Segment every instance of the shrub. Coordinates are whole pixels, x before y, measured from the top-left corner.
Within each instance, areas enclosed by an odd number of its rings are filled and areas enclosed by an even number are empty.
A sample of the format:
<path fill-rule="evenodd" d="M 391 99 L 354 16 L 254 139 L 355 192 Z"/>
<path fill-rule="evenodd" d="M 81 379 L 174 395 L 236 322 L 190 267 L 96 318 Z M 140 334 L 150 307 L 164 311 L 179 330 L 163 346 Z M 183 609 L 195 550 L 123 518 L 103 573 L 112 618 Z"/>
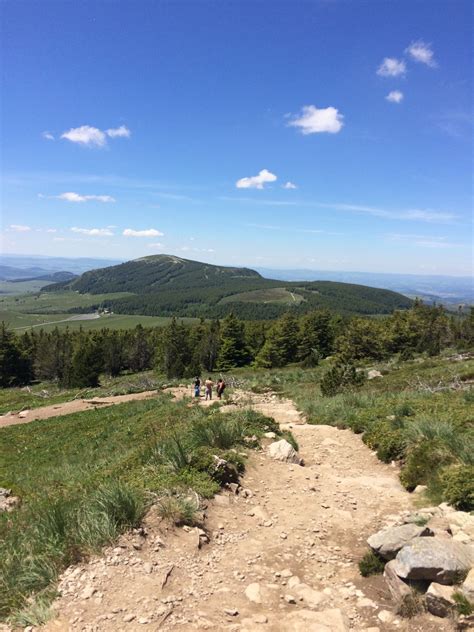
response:
<path fill-rule="evenodd" d="M 362 372 L 357 372 L 354 365 L 350 364 L 345 364 L 343 365 L 337 365 L 328 370 L 323 376 L 320 383 L 321 392 L 324 397 L 331 397 L 352 386 L 356 387 L 361 385 L 365 380 L 365 374 Z"/>
<path fill-rule="evenodd" d="M 190 431 L 190 439 L 192 444 L 196 446 L 209 446 L 220 449 L 229 449 L 235 445 L 243 442 L 245 432 L 242 423 L 238 420 L 230 418 L 216 417 L 218 418 L 213 418 L 201 420 L 192 424 Z"/>
<path fill-rule="evenodd" d="M 443 496 L 444 500 L 457 509 L 470 512 L 474 510 L 474 466 L 470 465 L 454 465 L 445 469 L 441 475 L 441 484 L 443 488 Z"/>
<path fill-rule="evenodd" d="M 367 577 L 373 575 L 382 574 L 385 566 L 385 562 L 377 555 L 370 549 L 358 563 L 360 573 L 363 577 Z"/>
<path fill-rule="evenodd" d="M 385 421 L 378 420 L 371 424 L 363 437 L 363 441 L 371 448 L 376 450 L 378 458 L 385 462 L 399 459 L 403 456 L 405 449 L 404 441 L 400 430 L 394 428 Z"/>
<path fill-rule="evenodd" d="M 420 614 L 424 611 L 424 606 L 422 598 L 420 594 L 416 590 L 412 589 L 411 593 L 404 596 L 398 605 L 396 611 L 398 615 L 404 618 L 412 618 Z"/>
<path fill-rule="evenodd" d="M 409 490 L 413 490 L 417 485 L 424 484 L 430 484 L 437 476 L 440 467 L 454 463 L 455 458 L 453 454 L 440 438 L 431 440 L 423 440 L 409 448 L 406 460 L 400 475 L 400 479 L 403 485 Z"/>

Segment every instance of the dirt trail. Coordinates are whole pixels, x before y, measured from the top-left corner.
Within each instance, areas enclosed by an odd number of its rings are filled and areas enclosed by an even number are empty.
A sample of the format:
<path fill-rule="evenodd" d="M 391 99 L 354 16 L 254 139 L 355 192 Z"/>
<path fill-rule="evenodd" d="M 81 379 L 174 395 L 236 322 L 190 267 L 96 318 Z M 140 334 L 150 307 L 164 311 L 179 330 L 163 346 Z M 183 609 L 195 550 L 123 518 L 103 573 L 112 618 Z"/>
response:
<path fill-rule="evenodd" d="M 76 399 L 71 401 L 32 409 L 14 413 L 9 413 L 0 416 L 0 428 L 12 425 L 28 423 L 37 420 L 44 420 L 53 417 L 65 415 L 92 409 L 105 407 L 126 402 L 147 399 L 158 395 L 158 391 L 156 390 L 137 393 L 104 397 L 96 397 L 89 399 Z"/>
<path fill-rule="evenodd" d="M 66 571 L 60 585 L 62 596 L 53 604 L 58 616 L 44 627 L 46 631 L 116 632 L 145 630 L 176 631 L 201 630 L 243 632 L 325 632 L 395 630 L 432 632 L 452 629 L 449 622 L 425 615 L 409 620 L 401 619 L 391 612 L 392 605 L 382 578 L 362 579 L 358 573 L 357 562 L 366 550 L 365 539 L 392 514 L 411 507 L 410 495 L 400 486 L 396 469 L 380 462 L 352 431 L 325 426 L 306 425 L 291 401 L 271 396 L 236 393 L 233 398 L 239 406 L 249 405 L 272 416 L 284 427 L 290 426 L 299 443 L 306 467 L 272 461 L 265 452 L 251 453 L 240 494 L 224 492 L 207 505 L 205 526 L 211 541 L 198 549 L 199 535 L 195 529 L 170 529 L 165 527 L 152 509 L 145 522 L 147 537 L 129 533 L 101 556 Z M 177 389 L 174 396 L 183 397 L 183 390 Z"/>

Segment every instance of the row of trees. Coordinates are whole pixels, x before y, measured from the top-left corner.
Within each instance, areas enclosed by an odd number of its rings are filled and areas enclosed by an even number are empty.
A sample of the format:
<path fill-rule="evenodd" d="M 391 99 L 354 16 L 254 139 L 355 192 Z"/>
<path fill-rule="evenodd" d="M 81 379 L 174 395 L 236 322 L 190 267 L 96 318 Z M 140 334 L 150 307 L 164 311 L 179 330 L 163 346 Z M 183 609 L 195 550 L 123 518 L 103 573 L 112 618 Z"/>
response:
<path fill-rule="evenodd" d="M 263 321 L 241 321 L 232 313 L 222 320 L 202 321 L 196 325 L 186 325 L 173 319 L 167 327 L 146 329 L 140 326 L 132 330 L 103 330 L 91 332 L 54 329 L 50 332 L 32 330 L 21 335 L 14 334 L 3 323 L 0 328 L 0 383 L 2 387 L 25 384 L 38 380 L 53 380 L 65 386 L 96 386 L 102 372 L 114 377 L 125 371 L 138 372 L 154 367 L 169 378 L 190 377 L 203 371 L 226 370 L 247 365 L 269 368 L 285 366 L 292 363 L 314 366 L 323 358 L 335 354 L 344 365 L 367 359 L 378 360 L 399 353 L 405 358 L 424 351 L 434 356 L 447 346 L 467 347 L 474 344 L 474 309 L 468 317 L 448 316 L 442 307 L 431 307 L 416 301 L 410 310 L 398 311 L 386 318 L 358 318 L 346 319 L 325 309 L 316 310 L 298 317 L 289 312 L 271 323 Z"/>

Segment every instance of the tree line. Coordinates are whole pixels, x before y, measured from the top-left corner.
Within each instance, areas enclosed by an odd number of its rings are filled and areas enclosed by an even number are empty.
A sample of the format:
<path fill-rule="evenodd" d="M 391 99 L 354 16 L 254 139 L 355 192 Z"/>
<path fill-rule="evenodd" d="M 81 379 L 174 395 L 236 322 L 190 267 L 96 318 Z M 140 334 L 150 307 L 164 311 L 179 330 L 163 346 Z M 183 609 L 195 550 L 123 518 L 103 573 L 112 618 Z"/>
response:
<path fill-rule="evenodd" d="M 126 330 L 73 331 L 56 328 L 49 332 L 33 330 L 17 335 L 3 323 L 0 327 L 0 387 L 24 385 L 36 381 L 54 381 L 65 387 L 93 387 L 98 385 L 101 373 L 116 377 L 121 373 L 155 369 L 169 378 L 191 377 L 205 371 L 227 371 L 237 367 L 250 366 L 273 368 L 298 363 L 303 366 L 316 366 L 321 359 L 335 354 L 339 365 L 346 366 L 365 360 L 380 360 L 398 353 L 404 360 L 416 353 L 439 354 L 442 349 L 451 346 L 466 348 L 474 344 L 474 309 L 465 317 L 447 314 L 441 306 L 428 306 L 417 300 L 410 310 L 396 311 L 390 316 L 382 318 L 345 317 L 322 308 L 299 316 L 290 311 L 274 321 L 243 321 L 232 313 L 219 320 L 202 321 L 195 325 L 186 325 L 174 318 L 166 327 L 144 328 L 139 325 L 134 329 Z"/>

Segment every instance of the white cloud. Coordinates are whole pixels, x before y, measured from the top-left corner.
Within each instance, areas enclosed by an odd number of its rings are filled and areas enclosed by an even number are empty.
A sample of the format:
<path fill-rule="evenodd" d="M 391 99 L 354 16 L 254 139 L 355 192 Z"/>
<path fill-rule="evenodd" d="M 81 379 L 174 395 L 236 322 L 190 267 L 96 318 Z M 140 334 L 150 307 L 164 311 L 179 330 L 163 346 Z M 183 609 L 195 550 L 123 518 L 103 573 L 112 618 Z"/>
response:
<path fill-rule="evenodd" d="M 41 134 L 44 139 L 49 140 L 53 140 L 54 142 L 55 138 L 54 135 L 48 131 L 43 131 L 42 134 Z"/>
<path fill-rule="evenodd" d="M 306 135 L 316 133 L 338 133 L 344 125 L 343 120 L 344 116 L 335 108 L 331 106 L 326 108 L 318 108 L 313 105 L 303 106 L 299 116 L 290 121 L 287 125 L 299 128 L 302 134 Z"/>
<path fill-rule="evenodd" d="M 431 236 L 411 234 L 403 234 L 393 233 L 386 236 L 392 241 L 398 241 L 419 247 L 440 249 L 449 248 L 455 248 L 462 247 L 463 244 L 448 242 L 444 236 Z"/>
<path fill-rule="evenodd" d="M 106 134 L 99 129 L 88 125 L 86 125 L 76 128 L 72 128 L 68 131 L 63 133 L 60 137 L 76 143 L 86 146 L 93 146 L 102 147 L 106 145 Z"/>
<path fill-rule="evenodd" d="M 406 65 L 403 60 L 399 60 L 395 58 L 390 58 L 386 57 L 381 64 L 377 70 L 377 74 L 381 76 L 394 77 L 406 74 Z"/>
<path fill-rule="evenodd" d="M 236 183 L 236 187 L 245 189 L 250 188 L 263 189 L 265 184 L 268 183 L 273 182 L 277 180 L 277 176 L 266 169 L 262 169 L 257 176 L 246 177 L 239 179 Z"/>
<path fill-rule="evenodd" d="M 11 224 L 9 227 L 10 231 L 17 232 L 27 232 L 31 231 L 31 227 L 29 226 L 23 225 Z"/>
<path fill-rule="evenodd" d="M 437 64 L 434 58 L 434 54 L 431 48 L 431 45 L 426 43 L 421 40 L 419 40 L 410 44 L 406 51 L 411 57 L 415 61 L 426 65 L 433 68 L 437 66 Z"/>
<path fill-rule="evenodd" d="M 404 96 L 402 92 L 398 90 L 394 90 L 389 93 L 385 98 L 388 101 L 394 103 L 399 103 L 403 100 Z"/>
<path fill-rule="evenodd" d="M 113 138 L 122 137 L 129 138 L 131 134 L 131 131 L 125 126 L 123 125 L 117 128 L 111 128 L 105 131 L 108 137 Z"/>
<path fill-rule="evenodd" d="M 123 236 L 130 237 L 161 237 L 165 234 L 153 228 L 142 230 L 136 230 L 128 228 L 123 231 Z"/>
<path fill-rule="evenodd" d="M 47 231 L 45 232 L 50 233 L 56 233 L 57 231 L 57 229 L 51 228 L 45 230 Z"/>
<path fill-rule="evenodd" d="M 73 192 L 66 192 L 54 197 L 61 200 L 64 200 L 70 202 L 79 203 L 89 201 L 96 201 L 104 203 L 108 203 L 115 202 L 115 200 L 112 196 L 106 195 L 83 195 Z"/>
<path fill-rule="evenodd" d="M 72 227 L 71 230 L 72 232 L 86 235 L 91 236 L 97 236 L 101 237 L 106 236 L 113 236 L 114 234 L 110 229 L 106 228 L 94 228 L 88 229 L 84 228 Z"/>
<path fill-rule="evenodd" d="M 107 143 L 107 137 L 112 138 L 129 138 L 131 134 L 130 130 L 127 127 L 123 125 L 117 128 L 111 128 L 104 131 L 95 127 L 87 125 L 84 125 L 76 128 L 72 128 L 68 131 L 63 133 L 60 137 L 84 146 L 97 147 L 104 147 Z"/>
<path fill-rule="evenodd" d="M 297 189 L 298 187 L 293 183 L 289 181 L 282 185 L 282 188 L 287 189 Z"/>
<path fill-rule="evenodd" d="M 350 211 L 360 213 L 366 213 L 377 217 L 381 217 L 389 219 L 397 219 L 413 221 L 449 223 L 454 221 L 456 217 L 453 213 L 442 212 L 430 210 L 419 209 L 397 210 L 391 210 L 376 208 L 368 206 L 338 203 L 339 204 L 332 204 L 318 203 L 316 206 L 330 208 L 342 211 Z"/>

